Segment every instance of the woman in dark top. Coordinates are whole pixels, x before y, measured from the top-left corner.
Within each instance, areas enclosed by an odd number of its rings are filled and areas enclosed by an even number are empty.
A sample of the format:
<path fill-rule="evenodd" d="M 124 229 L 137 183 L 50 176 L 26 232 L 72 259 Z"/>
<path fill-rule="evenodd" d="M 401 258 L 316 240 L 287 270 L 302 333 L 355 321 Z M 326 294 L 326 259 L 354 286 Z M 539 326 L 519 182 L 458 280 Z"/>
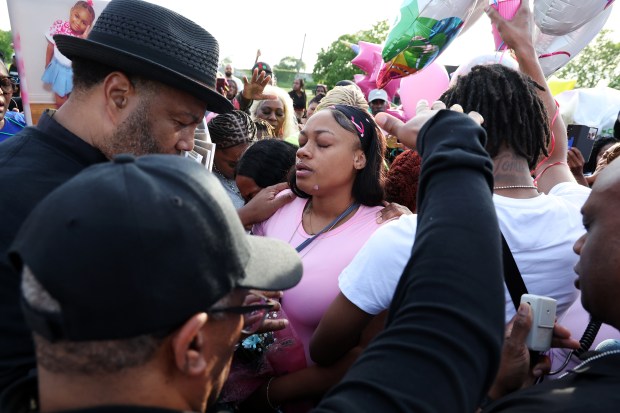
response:
<path fill-rule="evenodd" d="M 289 95 L 293 101 L 293 105 L 296 117 L 300 124 L 303 117 L 306 108 L 307 98 L 305 91 L 305 84 L 303 79 L 299 78 L 294 80 L 293 85 L 293 90 L 289 91 Z"/>

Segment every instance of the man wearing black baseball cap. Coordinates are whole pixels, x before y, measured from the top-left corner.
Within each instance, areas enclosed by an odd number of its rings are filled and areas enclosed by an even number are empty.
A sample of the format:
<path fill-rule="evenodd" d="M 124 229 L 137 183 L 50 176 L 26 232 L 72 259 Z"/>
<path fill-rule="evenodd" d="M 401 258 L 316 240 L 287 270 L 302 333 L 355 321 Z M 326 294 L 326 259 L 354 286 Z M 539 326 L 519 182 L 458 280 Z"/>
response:
<path fill-rule="evenodd" d="M 231 202 L 217 179 L 197 163 L 181 157 L 118 155 L 113 162 L 92 166 L 56 189 L 39 204 L 25 222 L 11 247 L 10 259 L 22 272 L 21 306 L 35 337 L 38 371 L 38 398 L 35 376 L 15 382 L 4 394 L 2 411 L 35 405 L 43 411 L 69 410 L 103 405 L 139 405 L 202 412 L 207 404 L 214 401 L 227 375 L 233 351 L 242 331 L 249 334 L 256 330 L 274 305 L 258 295 L 244 303 L 249 290 L 283 290 L 293 287 L 301 280 L 302 268 L 297 252 L 285 242 L 246 234 Z"/>
<path fill-rule="evenodd" d="M 176 154 L 180 151 L 192 149 L 195 129 L 202 120 L 206 109 L 220 113 L 233 109 L 229 101 L 215 91 L 219 52 L 218 42 L 206 30 L 188 19 L 165 8 L 140 0 L 112 0 L 100 14 L 87 39 L 57 34 L 55 41 L 60 51 L 73 61 L 74 88 L 70 97 L 59 110 L 44 112 L 36 127 L 28 128 L 0 144 L 0 338 L 0 390 L 34 367 L 34 352 L 31 338 L 20 312 L 18 299 L 19 279 L 6 260 L 5 253 L 22 223 L 38 202 L 54 189 L 89 165 L 107 161 L 119 153 L 147 154 L 152 153 Z M 254 92 L 259 99 L 269 76 L 255 74 L 245 92 Z"/>

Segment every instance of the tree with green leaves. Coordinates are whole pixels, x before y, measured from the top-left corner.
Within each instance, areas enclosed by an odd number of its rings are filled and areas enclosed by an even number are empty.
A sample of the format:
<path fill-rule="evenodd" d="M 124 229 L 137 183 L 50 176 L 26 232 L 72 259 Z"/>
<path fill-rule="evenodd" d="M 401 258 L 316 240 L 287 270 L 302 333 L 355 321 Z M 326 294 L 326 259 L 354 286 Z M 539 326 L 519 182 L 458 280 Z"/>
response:
<path fill-rule="evenodd" d="M 275 68 L 283 70 L 288 70 L 295 71 L 299 70 L 303 71 L 306 67 L 305 63 L 299 59 L 292 56 L 287 56 L 282 58 L 279 63 L 274 66 Z"/>
<path fill-rule="evenodd" d="M 326 84 L 330 89 L 339 81 L 344 79 L 353 80 L 354 74 L 363 74 L 362 70 L 352 65 L 351 60 L 357 55 L 346 43 L 356 44 L 361 41 L 380 44 L 384 41 L 388 34 L 390 27 L 387 21 L 378 21 L 371 29 L 362 31 L 352 34 L 346 34 L 341 36 L 326 49 L 322 49 L 318 54 L 316 63 L 313 70 L 313 78 L 315 82 Z"/>
<path fill-rule="evenodd" d="M 582 50 L 580 54 L 572 60 L 563 68 L 556 73 L 557 77 L 565 79 L 577 79 L 576 88 L 584 88 L 595 87 L 602 80 L 608 80 L 611 88 L 620 89 L 620 42 L 613 42 L 609 37 L 609 30 L 602 30 L 591 44 Z"/>
<path fill-rule="evenodd" d="M 13 53 L 12 42 L 12 35 L 10 31 L 6 31 L 0 30 L 0 52 L 4 55 L 4 59 L 7 64 L 10 64 L 11 57 Z"/>

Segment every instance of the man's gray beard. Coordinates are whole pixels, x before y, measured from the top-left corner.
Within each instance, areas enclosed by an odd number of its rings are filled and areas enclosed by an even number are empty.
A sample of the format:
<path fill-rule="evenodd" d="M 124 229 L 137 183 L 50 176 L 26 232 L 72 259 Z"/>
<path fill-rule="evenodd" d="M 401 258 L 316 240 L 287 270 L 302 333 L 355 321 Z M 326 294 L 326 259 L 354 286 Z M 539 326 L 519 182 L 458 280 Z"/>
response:
<path fill-rule="evenodd" d="M 151 126 L 146 104 L 141 103 L 117 129 L 102 145 L 99 149 L 110 159 L 119 154 L 128 153 L 133 154 L 137 156 L 149 154 L 163 153 L 151 130 Z"/>

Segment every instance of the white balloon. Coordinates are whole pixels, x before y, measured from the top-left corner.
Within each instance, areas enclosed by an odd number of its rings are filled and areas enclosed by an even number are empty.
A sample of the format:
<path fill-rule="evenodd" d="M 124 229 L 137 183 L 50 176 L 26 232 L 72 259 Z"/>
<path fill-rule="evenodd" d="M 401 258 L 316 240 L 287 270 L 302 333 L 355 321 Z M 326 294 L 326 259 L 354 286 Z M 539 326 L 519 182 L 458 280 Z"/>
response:
<path fill-rule="evenodd" d="M 518 62 L 506 51 L 499 51 L 497 52 L 480 55 L 473 58 L 469 61 L 461 65 L 452 73 L 449 87 L 452 87 L 456 82 L 458 77 L 467 75 L 475 65 L 480 65 L 501 64 L 515 70 L 519 70 Z"/>
<path fill-rule="evenodd" d="M 614 0 L 534 0 L 534 21 L 542 33 L 549 35 L 560 36 L 565 35 L 578 29 L 601 14 L 606 8 L 609 9 Z"/>
<path fill-rule="evenodd" d="M 466 18 L 464 25 L 459 35 L 462 35 L 473 26 L 484 13 L 485 8 L 488 6 L 488 0 L 476 0 L 476 3 L 470 16 Z"/>
<path fill-rule="evenodd" d="M 608 7 L 605 11 L 578 29 L 565 35 L 559 36 L 544 34 L 539 28 L 535 27 L 534 40 L 535 49 L 538 55 L 540 64 L 546 77 L 549 76 L 565 65 L 572 59 L 598 34 L 605 24 L 611 13 L 613 7 Z"/>

